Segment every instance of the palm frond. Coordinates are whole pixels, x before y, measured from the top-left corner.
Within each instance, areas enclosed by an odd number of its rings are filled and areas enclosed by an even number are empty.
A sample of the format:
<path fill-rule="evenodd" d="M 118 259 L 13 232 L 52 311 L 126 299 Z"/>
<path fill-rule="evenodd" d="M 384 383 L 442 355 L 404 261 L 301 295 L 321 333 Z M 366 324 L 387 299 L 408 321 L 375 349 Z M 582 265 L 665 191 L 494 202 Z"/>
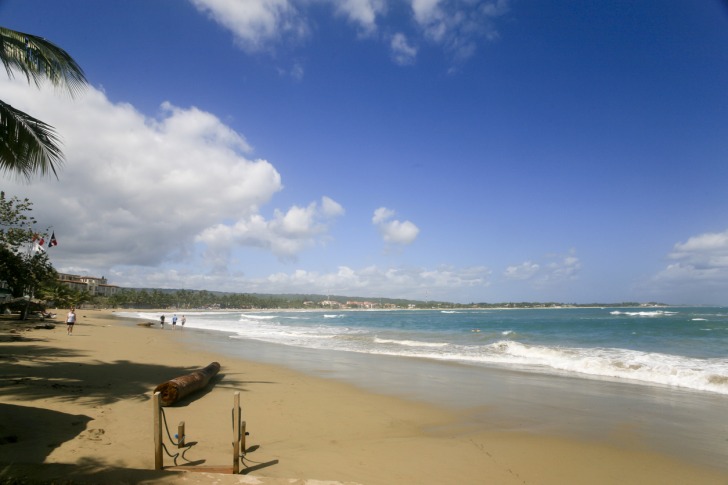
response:
<path fill-rule="evenodd" d="M 52 172 L 57 177 L 57 169 L 63 162 L 63 155 L 59 147 L 60 141 L 53 127 L 5 103 L 0 100 L 0 171 L 18 174 L 29 180 L 33 174 L 39 173 L 45 175 Z"/>
<path fill-rule="evenodd" d="M 67 52 L 44 38 L 0 27 L 0 57 L 9 77 L 14 77 L 14 72 L 19 71 L 26 76 L 28 81 L 40 86 L 41 82 L 46 79 L 56 86 L 66 87 L 72 95 L 88 83 L 83 70 Z"/>

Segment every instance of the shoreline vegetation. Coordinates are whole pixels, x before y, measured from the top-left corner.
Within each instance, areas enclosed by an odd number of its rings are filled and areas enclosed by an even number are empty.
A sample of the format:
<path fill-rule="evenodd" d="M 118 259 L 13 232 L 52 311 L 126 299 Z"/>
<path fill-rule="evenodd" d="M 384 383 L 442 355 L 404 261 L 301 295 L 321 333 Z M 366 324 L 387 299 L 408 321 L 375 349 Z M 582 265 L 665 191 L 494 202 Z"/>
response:
<path fill-rule="evenodd" d="M 111 310 L 79 310 L 73 337 L 66 335 L 62 309 L 54 328 L 36 329 L 32 322 L 0 318 L 0 483 L 199 483 L 316 484 L 404 484 L 437 483 L 557 484 L 728 483 L 728 472 L 651 450 L 635 429 L 617 429 L 610 443 L 527 431 L 498 431 L 498 422 L 485 429 L 469 425 L 468 412 L 450 410 L 426 403 L 383 395 L 334 380 L 304 374 L 278 365 L 264 364 L 201 350 L 179 332 L 135 325 L 137 320 L 118 317 Z M 154 470 L 151 392 L 157 384 L 218 361 L 222 370 L 203 390 L 164 410 L 172 436 L 181 420 L 186 423 L 185 439 L 196 444 L 176 460 L 187 467 L 230 465 L 230 415 L 234 392 L 240 392 L 249 438 L 241 476 Z M 172 455 L 179 452 L 165 436 L 165 446 Z M 173 459 L 164 454 L 164 467 L 173 465 Z"/>
<path fill-rule="evenodd" d="M 304 294 L 257 294 L 216 292 L 204 290 L 164 289 L 145 289 L 123 289 L 108 297 L 98 297 L 93 301 L 98 307 L 146 309 L 163 309 L 167 308 L 190 309 L 229 309 L 233 310 L 296 309 L 418 309 L 499 309 L 522 308 L 528 309 L 547 308 L 574 308 L 667 307 L 672 305 L 656 302 L 580 303 L 548 302 L 525 302 L 469 303 L 465 304 L 444 301 L 428 300 L 397 299 L 381 297 L 355 297 L 336 295 Z"/>

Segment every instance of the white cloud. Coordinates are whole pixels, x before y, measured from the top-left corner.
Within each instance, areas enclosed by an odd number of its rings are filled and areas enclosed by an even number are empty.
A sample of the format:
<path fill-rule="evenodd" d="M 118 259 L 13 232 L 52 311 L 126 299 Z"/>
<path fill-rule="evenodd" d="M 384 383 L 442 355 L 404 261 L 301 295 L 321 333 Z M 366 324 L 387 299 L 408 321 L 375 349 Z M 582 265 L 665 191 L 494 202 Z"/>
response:
<path fill-rule="evenodd" d="M 333 217 L 343 215 L 345 211 L 342 206 L 332 199 L 324 195 L 321 202 L 321 209 L 323 214 L 329 217 Z"/>
<path fill-rule="evenodd" d="M 389 220 L 396 215 L 394 211 L 383 207 L 376 209 L 372 218 L 373 224 L 377 227 L 385 242 L 394 244 L 407 245 L 412 243 L 417 237 L 419 233 L 419 228 L 413 223 L 409 221 Z"/>
<path fill-rule="evenodd" d="M 309 28 L 305 19 L 295 6 L 293 0 L 190 0 L 196 8 L 233 33 L 238 45 L 246 51 L 255 51 L 268 50 L 273 45 L 285 38 L 302 39 L 308 35 Z"/>
<path fill-rule="evenodd" d="M 490 271 L 484 267 L 455 268 L 447 266 L 433 269 L 421 268 L 380 268 L 376 266 L 367 267 L 356 270 L 346 266 L 341 266 L 335 272 L 323 273 L 301 270 L 290 273 L 277 273 L 263 280 L 247 281 L 247 285 L 252 285 L 260 292 L 296 292 L 362 296 L 398 297 L 417 299 L 442 299 L 450 301 L 464 301 L 464 295 L 474 291 L 477 293 L 489 286 Z"/>
<path fill-rule="evenodd" d="M 401 33 L 397 33 L 393 37 L 390 45 L 393 59 L 396 64 L 401 65 L 410 65 L 414 63 L 418 51 L 417 48 L 409 44 L 405 35 Z"/>
<path fill-rule="evenodd" d="M 439 39 L 444 35 L 445 27 L 444 22 L 445 14 L 439 6 L 444 2 L 441 0 L 411 0 L 411 6 L 415 20 L 423 28 L 428 31 L 428 35 L 435 40 Z"/>
<path fill-rule="evenodd" d="M 384 0 L 332 0 L 331 2 L 338 13 L 346 16 L 348 20 L 358 25 L 366 36 L 377 30 L 377 16 L 382 13 L 385 9 L 386 4 Z"/>
<path fill-rule="evenodd" d="M 541 288 L 577 278 L 581 265 L 580 260 L 575 255 L 575 251 L 571 250 L 567 255 L 549 255 L 546 262 L 538 263 L 530 261 L 526 261 L 517 265 L 512 265 L 507 267 L 503 274 L 504 278 L 512 280 L 530 281 L 534 287 Z"/>
<path fill-rule="evenodd" d="M 474 2 L 470 0 L 456 0 L 452 1 L 436 0 L 411 0 L 411 6 L 414 18 L 425 38 L 440 46 L 453 55 L 456 61 L 463 61 L 472 56 L 475 51 L 478 40 L 483 37 L 491 41 L 499 37 L 498 33 L 492 20 L 508 12 L 509 0 L 497 0 L 486 2 Z"/>
<path fill-rule="evenodd" d="M 75 99 L 56 95 L 52 90 L 39 90 L 21 81 L 0 79 L 4 101 L 53 125 L 62 136 L 67 162 L 60 172 L 60 180 L 42 179 L 29 184 L 4 181 L 3 188 L 8 194 L 31 198 L 40 226 L 51 225 L 60 244 L 53 249 L 52 262 L 61 272 L 84 265 L 89 271 L 104 273 L 117 265 L 138 266 L 158 266 L 170 261 L 192 262 L 201 249 L 210 266 L 217 269 L 227 266 L 231 248 L 237 245 L 263 248 L 282 258 L 293 259 L 298 252 L 326 240 L 328 225 L 345 211 L 337 202 L 327 197 L 303 207 L 294 206 L 287 210 L 275 210 L 270 221 L 261 215 L 259 208 L 268 203 L 282 187 L 280 173 L 266 160 L 248 158 L 251 148 L 245 139 L 213 115 L 195 108 L 179 108 L 165 101 L 157 118 L 148 118 L 129 105 L 112 103 L 98 90 L 90 88 Z"/>
<path fill-rule="evenodd" d="M 216 267 L 227 261 L 226 256 L 234 246 L 258 247 L 269 250 L 282 260 L 291 260 L 303 250 L 320 242 L 319 237 L 327 232 L 329 222 L 334 218 L 343 214 L 343 208 L 329 197 L 323 197 L 321 203 L 312 203 L 305 207 L 292 206 L 287 212 L 275 210 L 273 219 L 267 220 L 257 213 L 239 220 L 233 224 L 219 223 L 202 231 L 195 241 L 205 243 L 208 248 L 205 256 L 211 261 L 217 261 Z"/>
<path fill-rule="evenodd" d="M 508 266 L 503 275 L 508 279 L 521 280 L 526 280 L 531 278 L 538 273 L 540 269 L 540 265 L 536 263 L 532 263 L 531 261 L 526 261 L 518 265 Z"/>
<path fill-rule="evenodd" d="M 275 47 L 296 45 L 311 35 L 316 21 L 310 18 L 314 9 L 318 12 L 320 5 L 328 5 L 334 13 L 357 27 L 360 37 L 389 42 L 392 60 L 399 65 L 411 65 L 417 53 L 415 36 L 443 49 L 459 63 L 471 57 L 482 39 L 489 41 L 497 39 L 499 34 L 493 21 L 507 12 L 509 0 L 476 1 L 472 0 L 410 0 L 411 24 L 417 28 L 406 37 L 403 33 L 391 34 L 402 30 L 402 26 L 387 23 L 388 3 L 383 0 L 190 0 L 195 7 L 232 33 L 238 45 L 247 52 L 273 51 Z M 302 75 L 302 66 L 298 65 L 293 72 L 294 77 Z"/>
<path fill-rule="evenodd" d="M 376 225 L 381 223 L 395 215 L 394 211 L 385 207 L 380 207 L 374 211 L 373 217 L 371 222 Z"/>
<path fill-rule="evenodd" d="M 644 290 L 675 300 L 670 302 L 681 303 L 686 302 L 713 303 L 725 301 L 725 289 L 728 284 L 728 230 L 720 233 L 706 233 L 691 237 L 685 242 L 679 242 L 674 245 L 673 251 L 668 254 L 667 258 L 673 262 L 669 264 L 652 278 Z"/>
<path fill-rule="evenodd" d="M 728 230 L 721 233 L 708 233 L 689 238 L 685 243 L 677 243 L 669 256 L 670 259 L 680 261 L 680 264 L 705 269 L 728 268 Z"/>

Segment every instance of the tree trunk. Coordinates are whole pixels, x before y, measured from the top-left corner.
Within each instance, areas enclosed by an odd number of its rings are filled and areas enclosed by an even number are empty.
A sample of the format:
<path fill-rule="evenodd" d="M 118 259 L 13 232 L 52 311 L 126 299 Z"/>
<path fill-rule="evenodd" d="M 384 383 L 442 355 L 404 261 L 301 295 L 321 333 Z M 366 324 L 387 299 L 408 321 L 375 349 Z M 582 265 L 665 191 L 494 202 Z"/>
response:
<path fill-rule="evenodd" d="M 159 385 L 154 389 L 154 393 L 161 392 L 160 401 L 162 406 L 170 406 L 186 396 L 207 386 L 208 382 L 220 371 L 220 364 L 217 362 L 213 362 L 203 369 L 195 371 L 190 374 L 178 377 Z"/>

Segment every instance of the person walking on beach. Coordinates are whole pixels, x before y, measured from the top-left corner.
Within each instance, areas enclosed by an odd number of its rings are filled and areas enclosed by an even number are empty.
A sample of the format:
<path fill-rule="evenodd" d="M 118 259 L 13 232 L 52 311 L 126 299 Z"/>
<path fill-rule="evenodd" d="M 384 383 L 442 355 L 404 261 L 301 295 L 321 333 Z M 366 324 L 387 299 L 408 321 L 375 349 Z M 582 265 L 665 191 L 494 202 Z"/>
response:
<path fill-rule="evenodd" d="M 162 328 L 164 327 L 165 317 L 163 314 L 160 317 L 160 323 Z"/>
<path fill-rule="evenodd" d="M 174 314 L 172 320 L 172 322 L 173 330 L 176 326 L 177 322 L 177 318 L 176 314 Z"/>
<path fill-rule="evenodd" d="M 76 320 L 75 308 L 71 308 L 67 316 L 67 335 L 72 335 L 73 328 Z"/>
<path fill-rule="evenodd" d="M 184 315 L 182 315 L 181 320 L 181 325 L 183 328 L 186 322 L 186 319 Z"/>

